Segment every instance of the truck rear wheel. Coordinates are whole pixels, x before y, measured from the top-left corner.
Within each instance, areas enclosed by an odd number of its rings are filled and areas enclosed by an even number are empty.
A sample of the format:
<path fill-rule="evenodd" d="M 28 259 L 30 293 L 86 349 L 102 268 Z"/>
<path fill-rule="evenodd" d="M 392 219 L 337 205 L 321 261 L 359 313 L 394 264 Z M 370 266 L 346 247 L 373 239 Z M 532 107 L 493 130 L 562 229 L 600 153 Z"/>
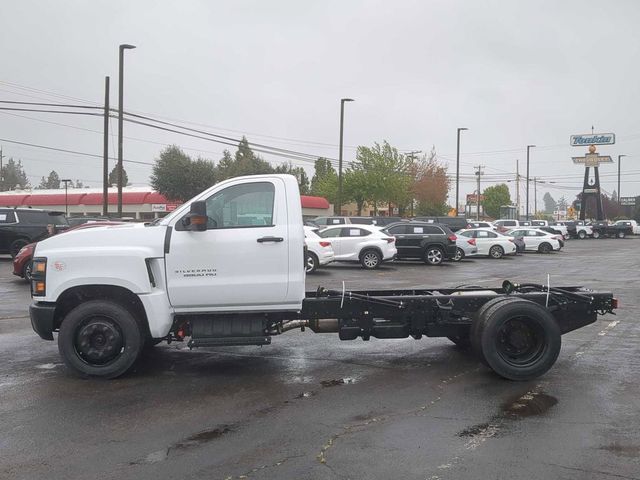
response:
<path fill-rule="evenodd" d="M 140 354 L 145 342 L 140 326 L 133 315 L 125 308 L 113 302 L 101 300 L 92 300 L 75 307 L 66 317 L 62 323 L 58 338 L 59 351 L 67 367 L 76 374 L 107 378 L 117 378 L 130 369 Z"/>
<path fill-rule="evenodd" d="M 525 381 L 533 379 L 547 372 L 554 364 L 559 354 L 561 346 L 561 332 L 553 316 L 543 307 L 533 302 L 523 299 L 515 298 L 510 301 L 497 301 L 481 310 L 473 326 L 471 339 L 476 351 L 480 350 L 481 357 L 498 375 L 511 380 Z"/>
<path fill-rule="evenodd" d="M 625 233 L 624 231 L 621 231 L 617 232 L 617 238 L 623 239 L 624 237 L 625 239 Z"/>
<path fill-rule="evenodd" d="M 582 230 L 578 232 L 578 235 L 579 239 L 585 239 L 587 236 L 586 232 L 583 230 Z"/>

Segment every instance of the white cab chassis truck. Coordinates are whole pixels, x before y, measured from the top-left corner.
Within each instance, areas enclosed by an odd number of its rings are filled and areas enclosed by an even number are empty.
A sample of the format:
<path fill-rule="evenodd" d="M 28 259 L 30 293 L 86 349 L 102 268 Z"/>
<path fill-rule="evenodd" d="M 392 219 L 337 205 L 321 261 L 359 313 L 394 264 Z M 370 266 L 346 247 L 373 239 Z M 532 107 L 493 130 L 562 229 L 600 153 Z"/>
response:
<path fill-rule="evenodd" d="M 37 244 L 33 261 L 31 320 L 34 331 L 44 340 L 57 340 L 60 354 L 70 371 L 86 376 L 115 378 L 130 370 L 145 348 L 157 343 L 188 340 L 189 347 L 267 345 L 272 337 L 294 329 L 337 334 L 340 340 L 445 337 L 460 346 L 473 348 L 482 361 L 498 374 L 511 380 L 528 380 L 544 374 L 554 363 L 559 353 L 562 334 L 595 322 L 598 314 L 612 313 L 618 303 L 610 293 L 595 293 L 580 287 L 549 288 L 543 285 L 503 283 L 500 288 L 464 287 L 424 290 L 347 291 L 322 289 L 305 293 L 304 237 L 300 197 L 295 177 L 287 175 L 261 175 L 229 179 L 214 185 L 164 218 L 149 224 L 133 224 L 81 230 L 49 238 Z"/>

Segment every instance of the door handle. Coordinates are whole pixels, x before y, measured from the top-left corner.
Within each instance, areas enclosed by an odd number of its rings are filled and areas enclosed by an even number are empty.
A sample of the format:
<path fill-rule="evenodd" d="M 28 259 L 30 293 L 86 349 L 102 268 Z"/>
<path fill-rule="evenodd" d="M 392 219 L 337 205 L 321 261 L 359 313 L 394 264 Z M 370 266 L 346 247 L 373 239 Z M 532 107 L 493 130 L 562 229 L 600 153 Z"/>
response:
<path fill-rule="evenodd" d="M 262 237 L 257 239 L 257 242 L 261 243 L 270 242 L 283 242 L 284 240 L 285 239 L 281 237 L 265 236 L 267 237 Z"/>

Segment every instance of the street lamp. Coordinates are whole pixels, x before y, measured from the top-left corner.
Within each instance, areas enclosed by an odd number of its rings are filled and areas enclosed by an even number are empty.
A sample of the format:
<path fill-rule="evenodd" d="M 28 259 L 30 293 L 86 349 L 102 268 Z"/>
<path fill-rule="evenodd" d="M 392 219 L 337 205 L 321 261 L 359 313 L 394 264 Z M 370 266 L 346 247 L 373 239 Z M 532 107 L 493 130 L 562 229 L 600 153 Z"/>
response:
<path fill-rule="evenodd" d="M 618 185 L 617 197 L 618 205 L 621 205 L 620 197 L 621 197 L 620 189 L 620 185 L 621 165 L 621 159 L 622 157 L 626 157 L 628 155 L 621 154 L 623 155 L 618 155 L 618 178 L 617 187 Z"/>
<path fill-rule="evenodd" d="M 118 123 L 118 148 L 117 171 L 117 203 L 118 217 L 122 217 L 122 191 L 123 169 L 123 161 L 122 157 L 123 145 L 123 100 L 124 66 L 124 50 L 137 48 L 133 45 L 127 44 L 121 44 L 119 47 L 119 100 Z"/>
<path fill-rule="evenodd" d="M 345 102 L 351 102 L 355 100 L 348 98 L 341 99 L 340 122 L 339 154 L 338 188 L 337 207 L 334 207 L 334 214 L 340 215 L 341 211 L 342 199 L 342 177 L 343 155 L 343 134 L 344 112 L 344 106 Z"/>
<path fill-rule="evenodd" d="M 59 181 L 64 182 L 65 186 L 65 216 L 68 216 L 68 183 L 72 182 L 72 180 L 70 179 L 62 179 Z"/>
<path fill-rule="evenodd" d="M 527 157 L 526 178 L 526 220 L 529 220 L 529 181 L 530 183 L 529 174 L 529 169 L 530 149 L 536 146 L 534 145 L 527 145 Z"/>
<path fill-rule="evenodd" d="M 469 129 L 467 128 L 461 127 L 457 129 L 457 144 L 456 167 L 456 189 L 455 204 L 456 216 L 458 215 L 459 211 L 458 212 L 459 204 L 459 169 L 460 147 L 460 132 Z"/>

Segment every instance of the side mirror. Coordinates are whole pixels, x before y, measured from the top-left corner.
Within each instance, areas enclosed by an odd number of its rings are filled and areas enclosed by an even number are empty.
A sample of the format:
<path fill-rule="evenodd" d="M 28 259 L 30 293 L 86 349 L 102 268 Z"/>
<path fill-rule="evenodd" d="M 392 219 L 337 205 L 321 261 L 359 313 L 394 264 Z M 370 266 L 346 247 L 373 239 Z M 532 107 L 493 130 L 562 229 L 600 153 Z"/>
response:
<path fill-rule="evenodd" d="M 205 201 L 196 201 L 191 204 L 190 208 L 190 212 L 184 217 L 183 222 L 184 226 L 190 231 L 205 231 L 207 228 L 207 224 L 208 218 L 206 212 L 206 205 Z"/>

